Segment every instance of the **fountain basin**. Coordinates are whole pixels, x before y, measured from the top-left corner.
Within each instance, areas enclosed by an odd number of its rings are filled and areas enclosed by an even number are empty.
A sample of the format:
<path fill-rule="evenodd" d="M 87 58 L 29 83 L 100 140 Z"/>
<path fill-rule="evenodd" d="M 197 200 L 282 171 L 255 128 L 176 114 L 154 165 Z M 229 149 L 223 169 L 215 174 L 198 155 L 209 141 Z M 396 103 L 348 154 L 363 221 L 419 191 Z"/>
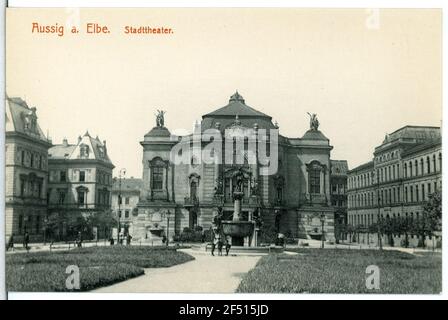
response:
<path fill-rule="evenodd" d="M 245 237 L 250 236 L 253 234 L 254 230 L 254 223 L 250 221 L 222 221 L 223 233 L 232 237 Z"/>

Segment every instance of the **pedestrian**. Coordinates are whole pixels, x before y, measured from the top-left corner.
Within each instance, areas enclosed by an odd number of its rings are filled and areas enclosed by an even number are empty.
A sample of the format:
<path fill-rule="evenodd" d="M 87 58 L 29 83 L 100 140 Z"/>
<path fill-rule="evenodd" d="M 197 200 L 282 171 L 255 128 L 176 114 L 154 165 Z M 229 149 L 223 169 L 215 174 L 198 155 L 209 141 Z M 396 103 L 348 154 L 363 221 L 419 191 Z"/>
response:
<path fill-rule="evenodd" d="M 6 251 L 7 250 L 8 251 L 9 249 L 13 249 L 11 250 L 14 251 L 14 234 L 11 234 L 11 235 L 8 242 L 7 247 Z"/>
<path fill-rule="evenodd" d="M 218 246 L 218 251 L 219 253 L 222 249 L 222 246 L 221 235 L 217 227 L 215 225 L 212 230 L 213 231 L 212 234 L 213 238 L 212 241 L 212 248 L 211 252 L 212 256 L 214 256 L 214 252 L 216 247 Z"/>
<path fill-rule="evenodd" d="M 114 244 L 114 238 L 112 237 L 110 237 L 109 242 L 110 240 L 110 245 L 113 246 Z"/>
<path fill-rule="evenodd" d="M 226 234 L 225 240 L 225 244 L 226 256 L 228 256 L 231 246 L 231 236 L 227 235 Z"/>
<path fill-rule="evenodd" d="M 126 244 L 128 247 L 131 243 L 132 237 L 128 232 L 126 240 Z"/>
<path fill-rule="evenodd" d="M 80 230 L 78 233 L 77 244 L 78 248 L 81 248 L 82 246 L 82 234 Z"/>
<path fill-rule="evenodd" d="M 23 240 L 23 245 L 26 250 L 29 251 L 29 236 L 28 232 L 25 232 Z"/>

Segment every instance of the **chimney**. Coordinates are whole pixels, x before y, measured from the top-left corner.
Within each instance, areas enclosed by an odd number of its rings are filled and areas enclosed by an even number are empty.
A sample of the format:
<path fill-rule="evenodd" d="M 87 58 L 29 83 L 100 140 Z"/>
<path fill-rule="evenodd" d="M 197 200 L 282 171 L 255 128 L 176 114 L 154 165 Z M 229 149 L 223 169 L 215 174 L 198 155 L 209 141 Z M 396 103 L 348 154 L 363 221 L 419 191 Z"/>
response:
<path fill-rule="evenodd" d="M 106 140 L 103 140 L 104 152 L 107 156 L 107 149 Z"/>

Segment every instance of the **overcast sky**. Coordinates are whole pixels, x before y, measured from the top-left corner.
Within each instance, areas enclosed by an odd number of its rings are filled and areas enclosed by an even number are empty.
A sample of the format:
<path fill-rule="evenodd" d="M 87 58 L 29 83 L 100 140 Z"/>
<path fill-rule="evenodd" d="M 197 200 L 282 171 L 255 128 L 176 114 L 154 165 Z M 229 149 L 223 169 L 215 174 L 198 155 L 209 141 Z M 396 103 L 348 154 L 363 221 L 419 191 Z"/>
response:
<path fill-rule="evenodd" d="M 321 131 L 331 140 L 333 159 L 348 159 L 350 169 L 371 159 L 374 147 L 381 143 L 385 135 L 405 125 L 441 126 L 441 10 L 382 10 L 378 12 L 340 9 L 189 9 L 83 9 L 80 13 L 80 33 L 75 35 L 66 27 L 63 36 L 32 33 L 32 22 L 44 25 L 63 25 L 77 21 L 76 12 L 63 9 L 7 9 L 7 72 L 6 91 L 9 96 L 20 96 L 37 109 L 40 125 L 44 132 L 48 131 L 55 145 L 65 137 L 72 143 L 88 130 L 91 135 L 107 141 L 109 154 L 116 167 L 115 174 L 123 167 L 127 169 L 127 176 L 141 177 L 142 146 L 138 143 L 154 125 L 156 108 L 166 110 L 165 123 L 172 132 L 179 129 L 191 131 L 194 122 L 204 114 L 226 105 L 230 96 L 238 89 L 248 105 L 272 116 L 279 123 L 281 135 L 300 138 L 309 127 L 307 112 L 318 113 Z M 173 28 L 173 35 L 124 35 L 123 30 L 125 25 Z M 111 33 L 106 35 L 86 34 L 85 26 L 89 21 L 109 26 Z"/>

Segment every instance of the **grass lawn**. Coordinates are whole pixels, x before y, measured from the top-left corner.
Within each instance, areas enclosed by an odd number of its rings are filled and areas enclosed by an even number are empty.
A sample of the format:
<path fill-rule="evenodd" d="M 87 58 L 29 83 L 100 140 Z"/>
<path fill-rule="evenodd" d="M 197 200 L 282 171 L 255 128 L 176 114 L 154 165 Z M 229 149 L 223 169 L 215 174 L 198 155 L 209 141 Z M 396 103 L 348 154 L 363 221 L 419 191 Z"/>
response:
<path fill-rule="evenodd" d="M 392 251 L 329 249 L 296 249 L 297 255 L 290 255 L 284 254 L 264 256 L 258 263 L 254 269 L 244 276 L 237 290 L 241 293 L 382 293 L 408 294 L 412 293 L 431 294 L 437 294 L 441 292 L 442 276 L 442 258 L 440 253 L 424 253 L 418 256 L 396 251 Z M 370 265 L 377 265 L 380 270 L 380 290 L 370 290 L 366 288 L 366 268 Z"/>
<path fill-rule="evenodd" d="M 6 286 L 8 291 L 37 291 L 41 292 L 68 291 L 65 284 L 68 274 L 65 273 L 67 266 L 72 265 L 78 266 L 80 271 L 80 291 L 87 291 L 144 274 L 143 268 L 167 267 L 183 263 L 195 259 L 189 255 L 173 248 L 159 247 L 142 247 L 112 246 L 110 247 L 94 247 L 74 249 L 69 251 L 25 253 L 10 254 L 6 255 Z"/>

